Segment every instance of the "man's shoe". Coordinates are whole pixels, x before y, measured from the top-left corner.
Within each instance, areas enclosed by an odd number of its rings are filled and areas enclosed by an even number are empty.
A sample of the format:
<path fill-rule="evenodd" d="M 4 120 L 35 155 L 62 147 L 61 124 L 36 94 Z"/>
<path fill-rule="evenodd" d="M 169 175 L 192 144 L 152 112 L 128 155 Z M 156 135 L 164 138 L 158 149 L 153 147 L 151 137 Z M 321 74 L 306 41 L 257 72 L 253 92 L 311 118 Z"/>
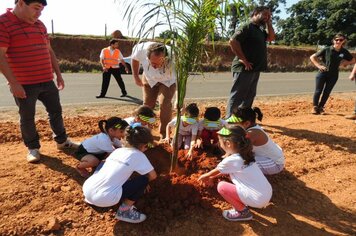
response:
<path fill-rule="evenodd" d="M 105 98 L 105 96 L 101 95 L 97 96 L 95 97 L 97 98 Z"/>
<path fill-rule="evenodd" d="M 346 119 L 356 120 L 356 113 L 353 113 L 353 114 L 345 116 Z"/>
<path fill-rule="evenodd" d="M 29 149 L 29 153 L 28 153 L 26 158 L 29 163 L 34 163 L 39 161 L 40 159 L 40 154 L 39 149 Z"/>
<path fill-rule="evenodd" d="M 127 93 L 125 93 L 120 96 L 121 97 L 126 97 L 127 95 Z"/>
<path fill-rule="evenodd" d="M 326 113 L 323 107 L 319 107 L 319 112 L 321 115 L 325 115 Z"/>
<path fill-rule="evenodd" d="M 312 114 L 317 115 L 321 114 L 320 113 L 320 111 L 318 107 L 316 106 L 314 106 L 312 110 Z"/>
<path fill-rule="evenodd" d="M 70 149 L 78 149 L 78 148 L 80 144 L 72 142 L 70 139 L 68 139 L 64 142 L 60 144 L 58 142 L 57 145 L 57 149 L 61 150 Z"/>

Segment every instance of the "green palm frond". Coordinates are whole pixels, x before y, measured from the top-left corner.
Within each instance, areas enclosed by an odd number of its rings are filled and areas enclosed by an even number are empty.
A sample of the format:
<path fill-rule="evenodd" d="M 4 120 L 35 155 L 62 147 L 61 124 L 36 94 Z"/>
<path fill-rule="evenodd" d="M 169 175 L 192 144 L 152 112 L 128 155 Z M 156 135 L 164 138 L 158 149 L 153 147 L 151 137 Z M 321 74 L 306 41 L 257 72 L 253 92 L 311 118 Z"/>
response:
<path fill-rule="evenodd" d="M 157 1 L 151 0 L 138 0 L 134 2 L 126 0 L 124 5 L 125 11 L 124 17 L 128 20 L 128 24 L 138 29 L 138 36 L 140 39 L 149 37 L 149 35 L 153 35 L 156 28 L 164 25 L 169 27 L 169 31 L 173 32 L 170 38 L 166 40 L 172 48 L 172 59 L 174 63 L 177 76 L 177 101 L 178 105 L 177 116 L 177 125 L 176 130 L 179 129 L 180 119 L 181 114 L 180 111 L 183 106 L 186 93 L 187 80 L 191 71 L 200 71 L 200 65 L 205 52 L 204 44 L 208 35 L 214 35 L 214 31 L 216 30 L 217 20 L 224 20 L 224 15 L 226 11 L 226 6 L 230 2 L 223 0 L 161 0 Z M 177 157 L 177 142 L 175 152 L 172 159 L 172 168 L 176 167 Z M 144 10 L 142 9 L 147 9 L 142 16 L 138 15 Z"/>

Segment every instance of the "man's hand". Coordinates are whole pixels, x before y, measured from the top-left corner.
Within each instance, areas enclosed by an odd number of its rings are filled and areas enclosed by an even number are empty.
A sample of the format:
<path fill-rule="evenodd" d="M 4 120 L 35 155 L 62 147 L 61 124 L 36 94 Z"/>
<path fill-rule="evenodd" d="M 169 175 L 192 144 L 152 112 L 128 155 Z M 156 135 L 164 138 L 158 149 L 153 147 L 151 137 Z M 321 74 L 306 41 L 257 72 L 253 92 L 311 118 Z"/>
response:
<path fill-rule="evenodd" d="M 10 90 L 14 97 L 21 98 L 25 98 L 27 97 L 26 94 L 25 90 L 24 90 L 22 85 L 17 82 L 13 82 L 15 83 L 8 83 L 9 87 L 10 85 Z"/>
<path fill-rule="evenodd" d="M 323 72 L 327 71 L 327 68 L 323 65 L 319 65 L 318 68 L 321 72 Z"/>
<path fill-rule="evenodd" d="M 243 60 L 239 59 L 239 61 L 245 65 L 245 70 L 247 71 L 252 70 L 252 65 L 254 65 L 246 60 Z"/>
<path fill-rule="evenodd" d="M 62 76 L 57 76 L 57 84 L 58 90 L 63 90 L 65 86 L 64 80 L 63 80 Z"/>
<path fill-rule="evenodd" d="M 138 75 L 134 75 L 134 79 L 136 84 L 137 85 L 141 87 L 143 86 L 143 82 L 142 81 Z"/>

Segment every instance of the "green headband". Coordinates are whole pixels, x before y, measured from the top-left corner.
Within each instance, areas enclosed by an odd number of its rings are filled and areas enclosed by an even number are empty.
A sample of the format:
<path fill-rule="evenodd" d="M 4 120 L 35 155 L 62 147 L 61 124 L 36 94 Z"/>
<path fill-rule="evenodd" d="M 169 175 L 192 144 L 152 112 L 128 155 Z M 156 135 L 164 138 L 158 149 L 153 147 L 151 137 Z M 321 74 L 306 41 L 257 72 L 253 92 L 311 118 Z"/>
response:
<path fill-rule="evenodd" d="M 122 127 L 121 124 L 116 124 L 114 127 L 114 128 L 119 129 Z"/>
<path fill-rule="evenodd" d="M 207 119 L 203 119 L 205 120 L 203 122 L 205 127 L 212 128 L 219 128 L 220 124 L 221 126 L 221 121 L 220 119 L 216 121 L 211 121 Z"/>
<path fill-rule="evenodd" d="M 241 118 L 234 115 L 230 116 L 226 121 L 226 122 L 231 123 L 237 123 L 242 122 L 242 119 Z"/>
<path fill-rule="evenodd" d="M 137 116 L 141 119 L 141 120 L 146 122 L 150 124 L 152 124 L 157 120 L 153 117 L 151 117 L 145 116 L 140 114 L 140 115 Z"/>
<path fill-rule="evenodd" d="M 192 125 L 193 123 L 194 125 L 197 121 L 197 119 L 192 117 L 190 117 L 182 116 L 182 120 L 187 123 Z"/>
<path fill-rule="evenodd" d="M 225 136 L 228 136 L 232 134 L 232 132 L 228 129 L 224 127 L 217 132 L 219 135 Z"/>

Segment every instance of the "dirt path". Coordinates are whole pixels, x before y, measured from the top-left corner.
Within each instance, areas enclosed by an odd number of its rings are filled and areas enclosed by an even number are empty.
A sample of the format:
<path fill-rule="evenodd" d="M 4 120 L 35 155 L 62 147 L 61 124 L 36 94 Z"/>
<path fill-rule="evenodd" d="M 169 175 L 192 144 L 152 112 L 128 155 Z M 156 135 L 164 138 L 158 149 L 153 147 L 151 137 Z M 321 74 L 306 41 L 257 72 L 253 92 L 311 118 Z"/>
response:
<path fill-rule="evenodd" d="M 92 208 L 84 203 L 81 189 L 84 179 L 79 176 L 74 168 L 77 162 L 70 152 L 65 153 L 57 150 L 52 138 L 43 110 L 39 109 L 37 125 L 42 141 L 42 161 L 38 164 L 28 164 L 25 160 L 26 150 L 21 141 L 17 122 L 18 118 L 15 110 L 0 110 L 0 151 L 2 164 L 0 168 L 0 235 L 7 235 L 148 235 L 336 235 L 356 235 L 356 177 L 356 124 L 344 118 L 353 108 L 355 94 L 337 94 L 331 98 L 326 109 L 328 114 L 321 116 L 311 115 L 310 97 L 299 97 L 259 98 L 256 102 L 265 115 L 262 125 L 271 136 L 284 150 L 287 162 L 286 169 L 280 174 L 269 178 L 274 190 L 270 205 L 264 209 L 253 209 L 254 220 L 244 223 L 228 222 L 221 217 L 221 210 L 230 207 L 218 195 L 215 188 L 204 189 L 196 182 L 199 174 L 215 166 L 220 159 L 212 154 L 199 151 L 195 152 L 197 156 L 192 162 L 187 161 L 181 152 L 180 163 L 187 168 L 183 174 L 168 174 L 170 155 L 165 147 L 158 147 L 147 154 L 161 176 L 152 184 L 152 191 L 137 203 L 137 207 L 148 215 L 147 221 L 138 225 L 132 225 L 114 220 L 115 207 L 111 209 Z M 109 105 L 97 107 L 64 107 L 65 123 L 70 137 L 77 142 L 98 132 L 97 123 L 99 119 L 113 115 L 126 117 L 135 106 L 116 106 Z M 205 106 L 218 106 L 224 111 L 225 101 L 199 101 L 199 106 L 203 112 Z"/>

